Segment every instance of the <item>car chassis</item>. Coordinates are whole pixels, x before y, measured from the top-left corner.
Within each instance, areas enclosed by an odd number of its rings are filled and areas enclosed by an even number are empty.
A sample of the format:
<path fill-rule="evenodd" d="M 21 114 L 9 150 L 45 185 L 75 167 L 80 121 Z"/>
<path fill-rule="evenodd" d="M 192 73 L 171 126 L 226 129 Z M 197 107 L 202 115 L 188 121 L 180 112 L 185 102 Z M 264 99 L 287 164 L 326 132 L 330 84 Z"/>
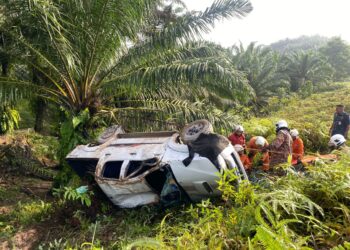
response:
<path fill-rule="evenodd" d="M 167 177 L 170 173 L 174 180 L 186 197 L 192 201 L 198 201 L 209 197 L 220 196 L 221 192 L 217 189 L 220 176 L 224 171 L 231 169 L 238 176 L 237 183 L 248 178 L 238 155 L 230 143 L 219 155 L 215 163 L 196 153 L 188 166 L 184 165 L 183 160 L 189 156 L 189 146 L 180 142 L 179 135 L 176 131 L 168 132 L 136 133 L 116 134 L 101 145 L 80 145 L 67 155 L 66 160 L 81 177 L 89 173 L 93 175 L 99 186 L 112 202 L 119 207 L 128 208 L 149 204 L 158 203 L 163 189 L 167 181 Z"/>

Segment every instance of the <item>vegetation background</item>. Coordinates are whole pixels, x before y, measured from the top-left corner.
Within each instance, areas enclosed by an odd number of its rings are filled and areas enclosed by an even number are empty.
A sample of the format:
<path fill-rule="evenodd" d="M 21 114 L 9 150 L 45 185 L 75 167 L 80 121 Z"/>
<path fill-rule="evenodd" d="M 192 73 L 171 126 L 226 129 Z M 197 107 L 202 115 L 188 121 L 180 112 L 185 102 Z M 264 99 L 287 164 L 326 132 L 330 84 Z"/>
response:
<path fill-rule="evenodd" d="M 349 107 L 350 45 L 339 37 L 304 36 L 296 39 L 288 39 L 268 45 L 252 43 L 247 46 L 237 44 L 227 48 L 202 40 L 201 35 L 210 31 L 217 21 L 229 18 L 243 18 L 254 9 L 248 0 L 217 0 L 203 12 L 188 11 L 182 1 L 139 0 L 137 5 L 130 1 L 100 0 L 82 1 L 14 0 L 0 2 L 0 60 L 1 66 L 0 89 L 0 235 L 1 248 L 65 249 L 69 248 L 112 249 L 206 248 L 225 249 L 294 249 L 321 248 L 349 249 L 349 165 L 349 156 L 343 155 L 336 163 L 320 161 L 308 168 L 306 175 L 297 175 L 286 166 L 284 177 L 262 177 L 258 183 L 247 183 L 237 192 L 230 186 L 233 178 L 228 171 L 220 183 L 223 199 L 163 210 L 150 206 L 129 210 L 119 210 L 112 206 L 97 186 L 93 186 L 92 191 L 82 194 L 75 192 L 81 181 L 64 161 L 65 155 L 78 144 L 91 142 L 108 126 L 119 123 L 128 131 L 152 131 L 162 129 L 180 129 L 186 122 L 204 118 L 213 124 L 217 132 L 228 135 L 235 124 L 243 124 L 248 136 L 261 135 L 270 140 L 274 138 L 274 122 L 285 118 L 292 127 L 299 130 L 309 154 L 326 153 L 329 129 L 335 105 L 341 103 Z"/>

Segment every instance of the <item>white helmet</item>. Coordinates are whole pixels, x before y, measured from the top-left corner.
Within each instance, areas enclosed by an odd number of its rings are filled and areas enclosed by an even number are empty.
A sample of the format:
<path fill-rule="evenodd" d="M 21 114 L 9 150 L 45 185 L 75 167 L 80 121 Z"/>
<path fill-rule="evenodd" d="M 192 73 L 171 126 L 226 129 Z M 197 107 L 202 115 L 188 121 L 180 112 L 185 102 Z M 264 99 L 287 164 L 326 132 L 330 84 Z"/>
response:
<path fill-rule="evenodd" d="M 291 136 L 296 137 L 300 134 L 299 133 L 297 129 L 292 129 L 290 132 Z"/>
<path fill-rule="evenodd" d="M 263 147 L 264 146 L 266 142 L 265 138 L 261 136 L 257 136 L 255 143 L 258 147 L 259 146 Z"/>
<path fill-rule="evenodd" d="M 243 134 L 244 130 L 243 127 L 240 125 L 236 125 L 234 129 L 234 132 L 242 132 Z"/>
<path fill-rule="evenodd" d="M 276 130 L 278 130 L 282 128 L 288 128 L 288 124 L 285 120 L 281 120 L 277 122 L 276 125 Z"/>
<path fill-rule="evenodd" d="M 240 152 L 244 150 L 243 146 L 239 144 L 236 144 L 235 146 L 234 144 L 234 148 L 236 152 Z"/>
<path fill-rule="evenodd" d="M 328 145 L 331 146 L 339 147 L 340 146 L 346 142 L 346 140 L 343 135 L 339 134 L 336 134 L 331 137 L 329 142 Z"/>

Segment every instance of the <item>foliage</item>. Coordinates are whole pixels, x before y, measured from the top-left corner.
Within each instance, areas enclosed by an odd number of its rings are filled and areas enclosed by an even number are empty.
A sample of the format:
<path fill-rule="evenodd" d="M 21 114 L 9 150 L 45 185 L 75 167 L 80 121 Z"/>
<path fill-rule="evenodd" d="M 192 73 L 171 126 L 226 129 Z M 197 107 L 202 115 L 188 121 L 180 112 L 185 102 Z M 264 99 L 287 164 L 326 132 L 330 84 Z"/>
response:
<path fill-rule="evenodd" d="M 17 206 L 13 212 L 13 216 L 17 219 L 16 220 L 23 225 L 28 225 L 35 222 L 39 222 L 44 220 L 48 218 L 49 217 L 52 210 L 52 205 L 43 201 L 37 201 L 32 203 L 22 204 L 20 201 L 17 205 Z"/>
<path fill-rule="evenodd" d="M 328 38 L 317 35 L 313 36 L 303 36 L 293 39 L 289 39 L 289 38 L 275 42 L 269 45 L 273 50 L 279 52 L 283 54 L 285 53 L 289 53 L 299 51 L 317 50 L 318 49 L 325 45 L 329 40 Z"/>
<path fill-rule="evenodd" d="M 20 116 L 18 112 L 18 111 L 7 105 L 4 105 L 0 106 L 0 134 L 4 134 L 8 132 L 13 132 L 15 128 L 18 128 L 18 124 L 20 120 Z"/>
<path fill-rule="evenodd" d="M 277 72 L 279 59 L 278 55 L 269 48 L 261 45 L 257 45 L 254 43 L 250 43 L 245 50 L 242 44 L 239 46 L 232 46 L 230 50 L 232 54 L 232 59 L 234 67 L 240 71 L 244 72 L 250 86 L 254 89 L 255 97 L 254 104 L 260 106 L 260 107 L 266 105 L 268 97 L 272 96 L 275 91 L 277 87 L 289 87 L 289 84 L 283 75 L 282 75 Z"/>
<path fill-rule="evenodd" d="M 331 249 L 334 250 L 346 250 L 350 249 L 350 243 L 346 241 L 345 240 L 344 244 L 337 246 Z"/>
<path fill-rule="evenodd" d="M 227 59 L 216 46 L 209 46 L 203 42 L 195 42 L 203 33 L 208 32 L 216 20 L 234 17 L 245 17 L 252 9 L 250 2 L 246 0 L 234 0 L 216 1 L 203 12 L 185 12 L 170 22 L 155 27 L 157 16 L 154 11 L 163 1 L 143 0 L 136 5 L 128 1 L 89 0 L 83 4 L 72 0 L 58 3 L 49 1 L 29 1 L 21 5 L 19 1 L 17 6 L 5 5 L 7 12 L 18 18 L 18 22 L 23 22 L 30 12 L 32 26 L 27 28 L 31 31 L 38 30 L 38 36 L 43 37 L 42 41 L 51 41 L 44 45 L 36 42 L 39 37 L 22 36 L 23 32 L 11 23 L 4 25 L 3 32 L 12 37 L 29 52 L 22 59 L 47 78 L 46 84 L 34 87 L 32 81 L 24 80 L 20 78 L 2 78 L 2 87 L 28 89 L 57 103 L 74 116 L 87 108 L 91 117 L 101 110 L 113 107 L 114 103 L 121 100 L 132 100 L 133 92 L 151 91 L 164 86 L 177 86 L 181 84 L 188 86 L 204 86 L 211 92 L 224 93 L 227 98 L 238 100 L 248 98 L 249 88 L 240 73 L 230 67 Z M 149 113 L 158 114 L 157 110 L 140 105 L 144 100 L 137 99 L 139 106 L 124 104 L 119 110 L 125 108 L 124 114 L 131 109 L 138 112 L 137 119 L 147 122 Z M 178 101 L 175 96 L 172 100 Z M 162 120 L 162 116 L 156 119 Z"/>
<path fill-rule="evenodd" d="M 213 249 L 329 249 L 345 249 L 349 238 L 350 174 L 349 169 L 350 157 L 340 153 L 338 162 L 317 161 L 315 166 L 306 166 L 306 172 L 297 172 L 292 168 L 284 167 L 285 176 L 262 175 L 257 183 L 241 182 L 237 190 L 237 178 L 230 172 L 225 172 L 217 185 L 223 194 L 221 199 L 210 199 L 197 204 L 185 205 L 167 210 L 162 210 L 155 206 L 148 206 L 126 210 L 118 210 L 106 201 L 92 201 L 91 207 L 81 206 L 82 210 L 74 211 L 74 206 L 66 206 L 62 208 L 59 224 L 49 229 L 44 242 L 41 242 L 43 250 L 52 246 L 76 249 L 87 248 L 130 249 L 146 247 L 156 249 L 208 248 Z M 310 138 L 318 139 L 314 134 L 321 135 L 313 128 L 308 138 L 300 125 L 311 123 L 323 129 L 327 129 L 329 120 L 338 98 L 345 99 L 349 86 L 343 83 L 336 91 L 314 94 L 303 100 L 297 97 L 288 99 L 290 103 L 281 110 L 273 112 L 271 116 L 262 118 L 262 127 L 254 131 L 256 125 L 260 123 L 258 118 L 251 120 L 251 127 L 245 122 L 246 130 L 250 133 L 260 133 L 268 137 L 274 134 L 274 121 L 289 114 L 288 121 L 302 132 L 302 138 L 307 142 Z M 11 218 L 1 215 L 4 223 L 0 225 L 3 231 L 0 236 L 10 237 L 18 229 L 18 220 L 26 221 L 28 217 L 22 216 Z M 328 135 L 322 135 L 322 141 L 314 140 L 311 148 L 321 148 L 326 141 Z M 76 188 L 61 188 L 61 199 L 67 190 L 67 195 L 73 193 L 77 198 Z M 56 211 L 29 222 L 28 226 L 57 213 Z M 50 217 L 44 224 L 49 225 L 53 221 Z M 95 208 L 101 203 L 100 209 Z M 1 191 L 2 196 L 7 191 Z M 320 109 L 325 111 L 320 114 Z M 95 193 L 94 199 L 99 194 Z M 56 198 L 53 202 L 58 203 Z"/>
<path fill-rule="evenodd" d="M 270 98 L 269 105 L 267 108 L 270 113 L 268 117 L 254 118 L 242 123 L 248 136 L 248 138 L 259 135 L 264 137 L 271 141 L 275 135 L 275 124 L 278 120 L 283 119 L 287 120 L 290 128 L 294 128 L 299 130 L 300 136 L 303 139 L 305 148 L 307 152 L 321 152 L 323 153 L 328 151 L 329 130 L 332 120 L 332 115 L 335 111 L 335 106 L 343 101 L 346 107 L 350 105 L 347 101 L 347 92 L 349 88 L 348 82 L 343 84 L 336 84 L 334 86 L 335 90 L 311 95 L 306 98 L 296 96 L 288 98 L 280 98 L 276 97 Z M 332 87 L 331 84 L 328 88 Z"/>
<path fill-rule="evenodd" d="M 57 139 L 52 137 L 39 135 L 28 130 L 29 131 L 15 131 L 14 133 L 2 137 L 3 142 L 0 146 L 1 155 L 0 160 L 0 168 L 6 173 L 10 173 L 16 176 L 33 175 L 46 180 L 51 180 L 55 177 L 56 173 L 52 168 L 56 166 L 57 162 L 56 159 L 57 159 L 56 155 L 58 147 Z"/>
<path fill-rule="evenodd" d="M 38 133 L 36 133 L 30 130 L 27 131 L 29 132 L 17 132 L 13 135 L 16 137 L 25 136 L 26 139 L 34 155 L 39 159 L 47 159 L 54 162 L 58 160 L 58 157 L 57 152 L 60 146 L 57 137 L 49 136 L 45 136 Z"/>
<path fill-rule="evenodd" d="M 319 94 L 315 94 L 305 99 L 295 98 L 290 99 L 288 105 L 283 106 L 278 112 L 272 114 L 272 117 L 276 117 L 276 120 L 281 119 L 287 119 L 290 124 L 290 128 L 294 128 L 298 129 L 301 137 L 303 139 L 306 150 L 313 152 L 319 151 L 320 152 L 327 152 L 328 148 L 327 143 L 329 139 L 328 131 L 332 122 L 332 115 L 335 111 L 335 107 L 339 102 L 343 102 L 346 106 L 350 105 L 347 101 L 346 92 L 349 87 L 348 84 L 344 84 L 342 88 L 336 90 L 336 95 L 332 92 L 326 92 Z M 292 118 L 287 117 L 288 114 L 293 114 Z"/>
<path fill-rule="evenodd" d="M 248 122 L 244 122 L 243 124 L 248 141 L 251 137 L 256 136 L 262 136 L 267 139 L 269 140 L 274 136 L 275 132 L 275 128 L 274 124 L 275 120 L 263 118 L 253 118 Z"/>
<path fill-rule="evenodd" d="M 285 177 L 267 178 L 257 186 L 242 182 L 238 191 L 233 184 L 236 178 L 227 171 L 219 183 L 219 188 L 223 193 L 224 203 L 207 201 L 191 206 L 187 210 L 175 215 L 169 213 L 162 222 L 159 234 L 152 240 L 145 240 L 152 243 L 152 247 L 159 246 L 163 248 L 196 248 L 225 249 L 240 248 L 261 249 L 308 249 L 335 246 L 344 239 L 334 230 L 349 225 L 346 207 L 349 202 L 349 176 L 348 171 L 349 157 L 344 154 L 338 163 L 322 163 L 322 169 L 318 166 L 308 168 L 307 173 L 297 173 L 290 169 Z M 139 246 L 139 242 L 135 240 L 134 245 Z"/>
<path fill-rule="evenodd" d="M 307 98 L 308 97 L 312 95 L 310 94 L 312 94 L 314 90 L 313 83 L 311 81 L 307 81 L 300 89 L 299 91 L 299 95 L 303 98 Z"/>
<path fill-rule="evenodd" d="M 64 202 L 67 201 L 80 201 L 82 205 L 84 205 L 88 207 L 91 206 L 91 197 L 94 193 L 92 191 L 88 191 L 88 189 L 82 188 L 83 186 L 79 188 L 74 188 L 70 186 L 66 187 L 53 189 L 53 194 L 57 197 L 62 197 Z"/>
<path fill-rule="evenodd" d="M 66 156 L 76 145 L 85 143 L 88 135 L 87 130 L 87 125 L 90 119 L 90 115 L 88 109 L 85 109 L 75 116 L 70 116 L 69 112 L 67 115 L 68 117 L 65 122 L 62 123 L 60 130 L 60 139 L 59 158 L 62 162 Z"/>
<path fill-rule="evenodd" d="M 291 91 L 298 91 L 307 81 L 311 81 L 314 84 L 330 81 L 332 79 L 333 69 L 326 59 L 316 52 L 311 51 L 311 52 L 298 51 L 290 54 L 288 54 L 282 57 L 279 71 L 287 75 L 289 79 L 291 86 Z"/>
<path fill-rule="evenodd" d="M 345 80 L 350 77 L 350 48 L 349 44 L 348 44 L 339 37 L 335 37 L 331 39 L 321 48 L 320 47 L 320 51 L 327 59 L 327 60 L 334 69 L 335 71 L 334 76 L 334 80 L 338 81 Z"/>

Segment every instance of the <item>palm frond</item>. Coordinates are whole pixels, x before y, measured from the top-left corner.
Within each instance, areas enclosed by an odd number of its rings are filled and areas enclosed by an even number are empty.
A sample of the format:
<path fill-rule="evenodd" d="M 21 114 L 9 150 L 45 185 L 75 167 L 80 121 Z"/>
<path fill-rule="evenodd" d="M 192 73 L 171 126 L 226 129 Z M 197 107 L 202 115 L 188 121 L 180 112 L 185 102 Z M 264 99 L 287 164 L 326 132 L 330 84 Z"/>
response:
<path fill-rule="evenodd" d="M 167 44 L 173 44 L 179 41 L 179 39 L 183 41 L 192 41 L 192 40 L 200 37 L 202 33 L 208 33 L 214 25 L 215 22 L 224 19 L 235 17 L 240 18 L 245 16 L 252 11 L 252 6 L 250 2 L 246 0 L 217 0 L 203 12 L 194 12 L 188 13 L 178 18 L 173 24 L 169 25 L 164 29 L 159 32 L 156 32 L 152 38 L 152 42 L 153 46 L 157 46 L 159 43 L 163 46 Z"/>
<path fill-rule="evenodd" d="M 113 120 L 119 124 L 123 124 L 125 127 L 129 127 L 131 123 L 135 129 L 136 128 L 141 130 L 164 129 L 180 129 L 185 124 L 194 120 L 201 119 L 207 119 L 219 130 L 223 129 L 226 130 L 230 130 L 237 122 L 238 117 L 227 114 L 204 102 L 199 101 L 195 102 L 177 99 L 161 99 L 149 99 L 127 100 L 123 102 L 123 108 L 105 109 L 101 114 L 108 117 L 110 121 Z"/>

